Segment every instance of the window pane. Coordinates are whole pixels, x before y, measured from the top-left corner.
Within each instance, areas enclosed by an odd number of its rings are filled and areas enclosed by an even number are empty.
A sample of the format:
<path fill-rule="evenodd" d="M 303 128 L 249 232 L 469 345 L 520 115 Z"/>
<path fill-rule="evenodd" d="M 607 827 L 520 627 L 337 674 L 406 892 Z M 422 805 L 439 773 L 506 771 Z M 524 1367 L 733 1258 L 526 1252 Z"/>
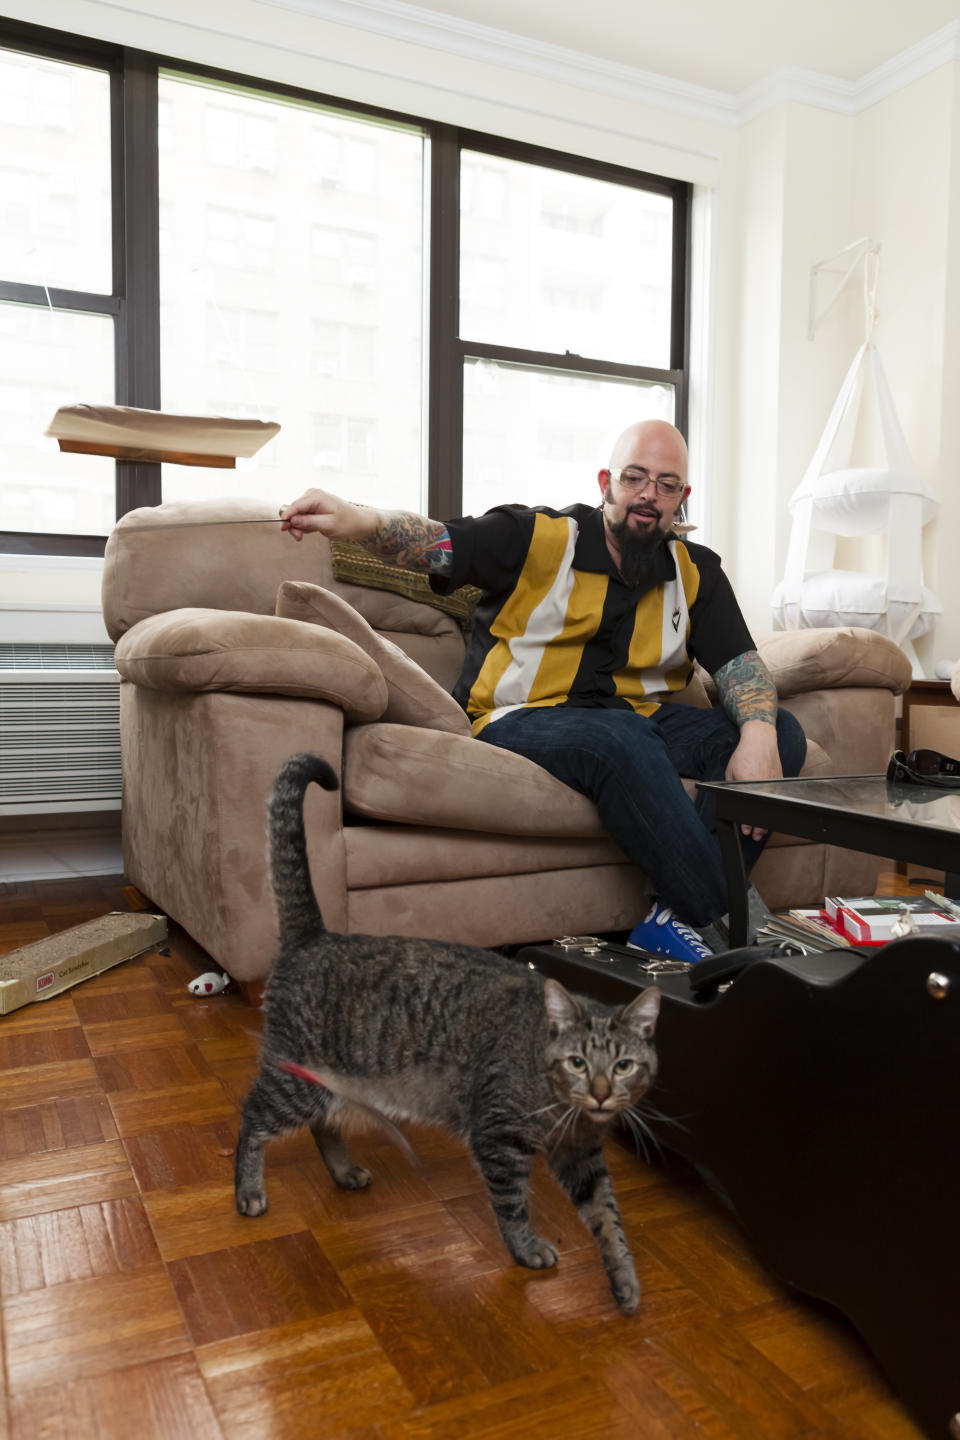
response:
<path fill-rule="evenodd" d="M 423 183 L 424 143 L 421 134 L 372 124 L 302 105 L 162 76 L 159 84 L 164 138 L 160 149 L 161 343 L 163 408 L 169 411 L 278 420 L 283 430 L 258 456 L 230 471 L 164 465 L 164 499 L 243 494 L 261 497 L 272 507 L 294 498 L 312 483 L 367 502 L 423 510 L 426 480 L 422 452 Z"/>
<path fill-rule="evenodd" d="M 669 197 L 530 164 L 464 151 L 461 160 L 461 269 L 460 334 L 463 339 L 669 369 L 672 267 L 672 202 Z"/>
<path fill-rule="evenodd" d="M 105 73 L 0 49 L 0 280 L 106 293 L 112 292 L 109 76 Z"/>
<path fill-rule="evenodd" d="M 647 418 L 674 419 L 674 393 L 671 387 L 511 366 L 483 360 L 464 365 L 464 514 L 477 514 L 501 503 L 546 504 L 560 508 L 576 502 L 599 503 L 596 473 L 608 463 L 613 442 L 626 426 Z"/>
<path fill-rule="evenodd" d="M 41 307 L 0 304 L 0 471 L 5 479 L 0 489 L 0 530 L 106 535 L 115 521 L 115 461 L 105 457 L 60 453 L 56 441 L 42 435 L 59 406 L 73 403 L 114 404 L 113 322 L 109 317 L 54 311 Z"/>

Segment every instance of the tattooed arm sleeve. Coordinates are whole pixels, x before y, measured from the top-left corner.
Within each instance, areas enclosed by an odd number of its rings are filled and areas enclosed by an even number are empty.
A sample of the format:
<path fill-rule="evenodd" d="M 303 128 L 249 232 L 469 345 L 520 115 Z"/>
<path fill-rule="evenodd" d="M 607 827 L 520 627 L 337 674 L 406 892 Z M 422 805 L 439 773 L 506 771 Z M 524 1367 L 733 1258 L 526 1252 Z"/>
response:
<path fill-rule="evenodd" d="M 408 512 L 383 512 L 378 512 L 376 528 L 370 536 L 362 538 L 360 542 L 368 551 L 386 562 L 407 570 L 422 570 L 441 575 L 449 573 L 453 563 L 451 540 L 446 526 L 439 522 Z"/>
<path fill-rule="evenodd" d="M 319 533 L 331 539 L 341 538 L 355 540 L 373 554 L 399 568 L 430 571 L 445 576 L 452 568 L 452 544 L 447 529 L 442 523 L 408 512 L 382 510 L 347 500 L 318 488 L 311 488 L 281 511 L 282 529 L 299 541 L 308 533 Z"/>
<path fill-rule="evenodd" d="M 777 713 L 777 691 L 763 662 L 755 650 L 748 650 L 732 659 L 715 672 L 714 676 L 722 706 L 727 715 L 741 728 L 746 722 L 758 720 L 775 726 Z"/>

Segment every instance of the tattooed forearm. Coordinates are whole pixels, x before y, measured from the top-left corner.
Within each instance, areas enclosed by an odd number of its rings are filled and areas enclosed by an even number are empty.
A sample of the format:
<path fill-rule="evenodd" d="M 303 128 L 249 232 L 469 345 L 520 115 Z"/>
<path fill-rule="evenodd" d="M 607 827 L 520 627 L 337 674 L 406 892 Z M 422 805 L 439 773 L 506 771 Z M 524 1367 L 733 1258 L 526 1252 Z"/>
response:
<path fill-rule="evenodd" d="M 777 692 L 763 662 L 754 649 L 735 657 L 717 671 L 714 676 L 722 706 L 728 716 L 741 728 L 746 721 L 759 720 L 775 726 L 777 711 Z"/>
<path fill-rule="evenodd" d="M 439 574 L 448 573 L 452 568 L 453 559 L 451 542 L 446 527 L 440 522 L 408 512 L 384 512 L 379 512 L 377 528 L 370 536 L 361 541 L 365 548 L 388 563 L 404 569 L 428 571 Z"/>

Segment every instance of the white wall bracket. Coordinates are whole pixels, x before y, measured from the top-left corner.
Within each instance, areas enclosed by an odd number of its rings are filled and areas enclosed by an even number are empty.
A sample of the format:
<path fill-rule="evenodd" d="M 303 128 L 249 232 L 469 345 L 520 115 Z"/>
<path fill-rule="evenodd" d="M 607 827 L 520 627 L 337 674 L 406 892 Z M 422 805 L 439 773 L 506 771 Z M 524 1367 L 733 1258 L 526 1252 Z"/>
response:
<path fill-rule="evenodd" d="M 811 266 L 809 286 L 808 339 L 813 341 L 817 328 L 834 305 L 862 259 L 869 273 L 869 257 L 878 257 L 881 249 L 881 243 L 866 235 L 853 242 L 831 256 Z M 829 298 L 818 312 L 817 307 L 818 280 L 821 273 L 842 276 Z M 872 282 L 865 272 L 865 296 L 870 311 L 876 290 L 876 260 Z M 868 313 L 868 333 L 872 328 L 872 320 L 876 318 Z M 845 268 L 834 263 L 846 258 Z"/>

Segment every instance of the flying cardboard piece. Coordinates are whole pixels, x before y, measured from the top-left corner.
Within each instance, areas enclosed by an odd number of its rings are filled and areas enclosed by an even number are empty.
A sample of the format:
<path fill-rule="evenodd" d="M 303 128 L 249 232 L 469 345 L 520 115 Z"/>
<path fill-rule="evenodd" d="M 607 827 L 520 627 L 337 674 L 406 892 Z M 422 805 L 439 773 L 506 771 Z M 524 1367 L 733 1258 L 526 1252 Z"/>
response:
<path fill-rule="evenodd" d="M 172 414 L 134 407 L 80 404 L 72 404 L 58 408 L 44 435 L 57 439 L 61 452 L 105 455 L 125 460 L 162 462 L 221 468 L 235 468 L 236 458 L 250 458 L 280 431 L 280 423 L 259 420 Z"/>

